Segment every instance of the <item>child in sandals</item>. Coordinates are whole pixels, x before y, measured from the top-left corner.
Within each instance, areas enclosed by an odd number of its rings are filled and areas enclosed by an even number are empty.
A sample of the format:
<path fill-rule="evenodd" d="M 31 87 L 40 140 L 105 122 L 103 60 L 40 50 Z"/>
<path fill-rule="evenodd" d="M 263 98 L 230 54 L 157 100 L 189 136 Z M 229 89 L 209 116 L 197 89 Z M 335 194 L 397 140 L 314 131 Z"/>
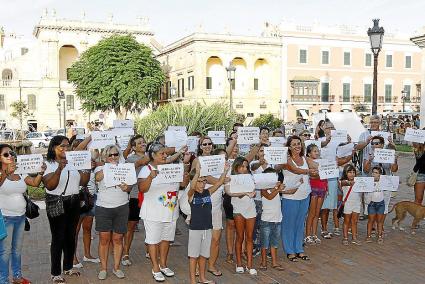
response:
<path fill-rule="evenodd" d="M 383 228 L 385 217 L 385 206 L 384 195 L 382 190 L 379 184 L 380 176 L 382 173 L 382 168 L 378 166 L 372 167 L 372 175 L 374 179 L 374 191 L 370 193 L 366 193 L 365 201 L 368 206 L 368 214 L 367 235 L 366 242 L 368 243 L 372 242 L 371 233 L 372 235 L 372 230 L 374 222 L 378 223 L 377 224 L 378 238 L 377 243 L 382 245 L 383 241 Z"/>

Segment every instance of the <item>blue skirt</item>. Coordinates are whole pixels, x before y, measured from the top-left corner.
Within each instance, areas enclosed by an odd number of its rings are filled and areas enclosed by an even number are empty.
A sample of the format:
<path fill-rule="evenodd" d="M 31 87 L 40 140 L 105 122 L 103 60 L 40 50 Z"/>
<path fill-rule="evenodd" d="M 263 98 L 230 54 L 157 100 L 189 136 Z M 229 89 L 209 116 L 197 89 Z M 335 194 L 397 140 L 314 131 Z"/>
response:
<path fill-rule="evenodd" d="M 336 178 L 331 178 L 333 179 L 328 179 L 328 192 L 323 203 L 322 208 L 323 209 L 337 209 L 338 201 L 338 179 Z"/>

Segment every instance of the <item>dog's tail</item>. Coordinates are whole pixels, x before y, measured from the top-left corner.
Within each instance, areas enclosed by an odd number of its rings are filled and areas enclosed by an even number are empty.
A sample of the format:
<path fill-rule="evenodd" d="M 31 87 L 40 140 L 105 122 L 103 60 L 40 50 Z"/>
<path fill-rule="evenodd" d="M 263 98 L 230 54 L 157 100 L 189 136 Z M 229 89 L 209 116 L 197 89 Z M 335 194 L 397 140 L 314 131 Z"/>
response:
<path fill-rule="evenodd" d="M 392 208 L 388 213 L 389 214 L 390 213 L 397 207 L 398 203 L 394 204 Z"/>

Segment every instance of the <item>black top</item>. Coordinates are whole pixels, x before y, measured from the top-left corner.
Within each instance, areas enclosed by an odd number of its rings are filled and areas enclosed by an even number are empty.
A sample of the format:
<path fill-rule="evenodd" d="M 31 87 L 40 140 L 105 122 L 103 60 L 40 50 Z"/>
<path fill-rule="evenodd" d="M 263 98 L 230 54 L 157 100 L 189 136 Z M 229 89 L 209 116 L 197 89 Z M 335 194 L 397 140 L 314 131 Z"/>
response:
<path fill-rule="evenodd" d="M 421 174 L 425 174 L 425 153 L 423 153 L 420 157 L 416 157 L 416 163 L 413 169 L 414 172 L 417 172 Z"/>
<path fill-rule="evenodd" d="M 318 134 L 319 138 L 325 137 L 326 136 L 325 133 L 323 129 L 319 129 Z"/>
<path fill-rule="evenodd" d="M 205 230 L 212 229 L 212 207 L 211 198 L 209 190 L 205 189 L 201 194 L 195 191 L 193 197 L 192 202 L 190 202 L 191 212 L 191 218 L 189 226 L 189 229 L 194 230 Z"/>

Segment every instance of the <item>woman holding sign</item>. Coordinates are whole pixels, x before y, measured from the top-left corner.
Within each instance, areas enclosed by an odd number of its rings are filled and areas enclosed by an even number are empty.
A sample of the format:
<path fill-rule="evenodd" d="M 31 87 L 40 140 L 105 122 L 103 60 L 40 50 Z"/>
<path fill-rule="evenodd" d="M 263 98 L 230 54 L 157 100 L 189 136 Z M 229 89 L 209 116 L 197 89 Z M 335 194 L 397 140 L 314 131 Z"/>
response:
<path fill-rule="evenodd" d="M 15 160 L 16 154 L 11 150 L 12 146 L 5 144 L 0 144 L 0 209 L 2 213 L 7 233 L 7 237 L 0 241 L 0 283 L 9 283 L 9 266 L 12 266 L 13 279 L 13 283 L 20 283 L 27 284 L 32 282 L 22 277 L 21 264 L 21 254 L 23 242 L 23 237 L 25 221 L 26 201 L 23 194 L 26 193 L 27 185 L 35 187 L 39 186 L 41 182 L 43 173 L 46 169 L 44 162 L 41 168 L 41 172 L 34 177 L 16 174 L 15 171 L 17 168 Z"/>

